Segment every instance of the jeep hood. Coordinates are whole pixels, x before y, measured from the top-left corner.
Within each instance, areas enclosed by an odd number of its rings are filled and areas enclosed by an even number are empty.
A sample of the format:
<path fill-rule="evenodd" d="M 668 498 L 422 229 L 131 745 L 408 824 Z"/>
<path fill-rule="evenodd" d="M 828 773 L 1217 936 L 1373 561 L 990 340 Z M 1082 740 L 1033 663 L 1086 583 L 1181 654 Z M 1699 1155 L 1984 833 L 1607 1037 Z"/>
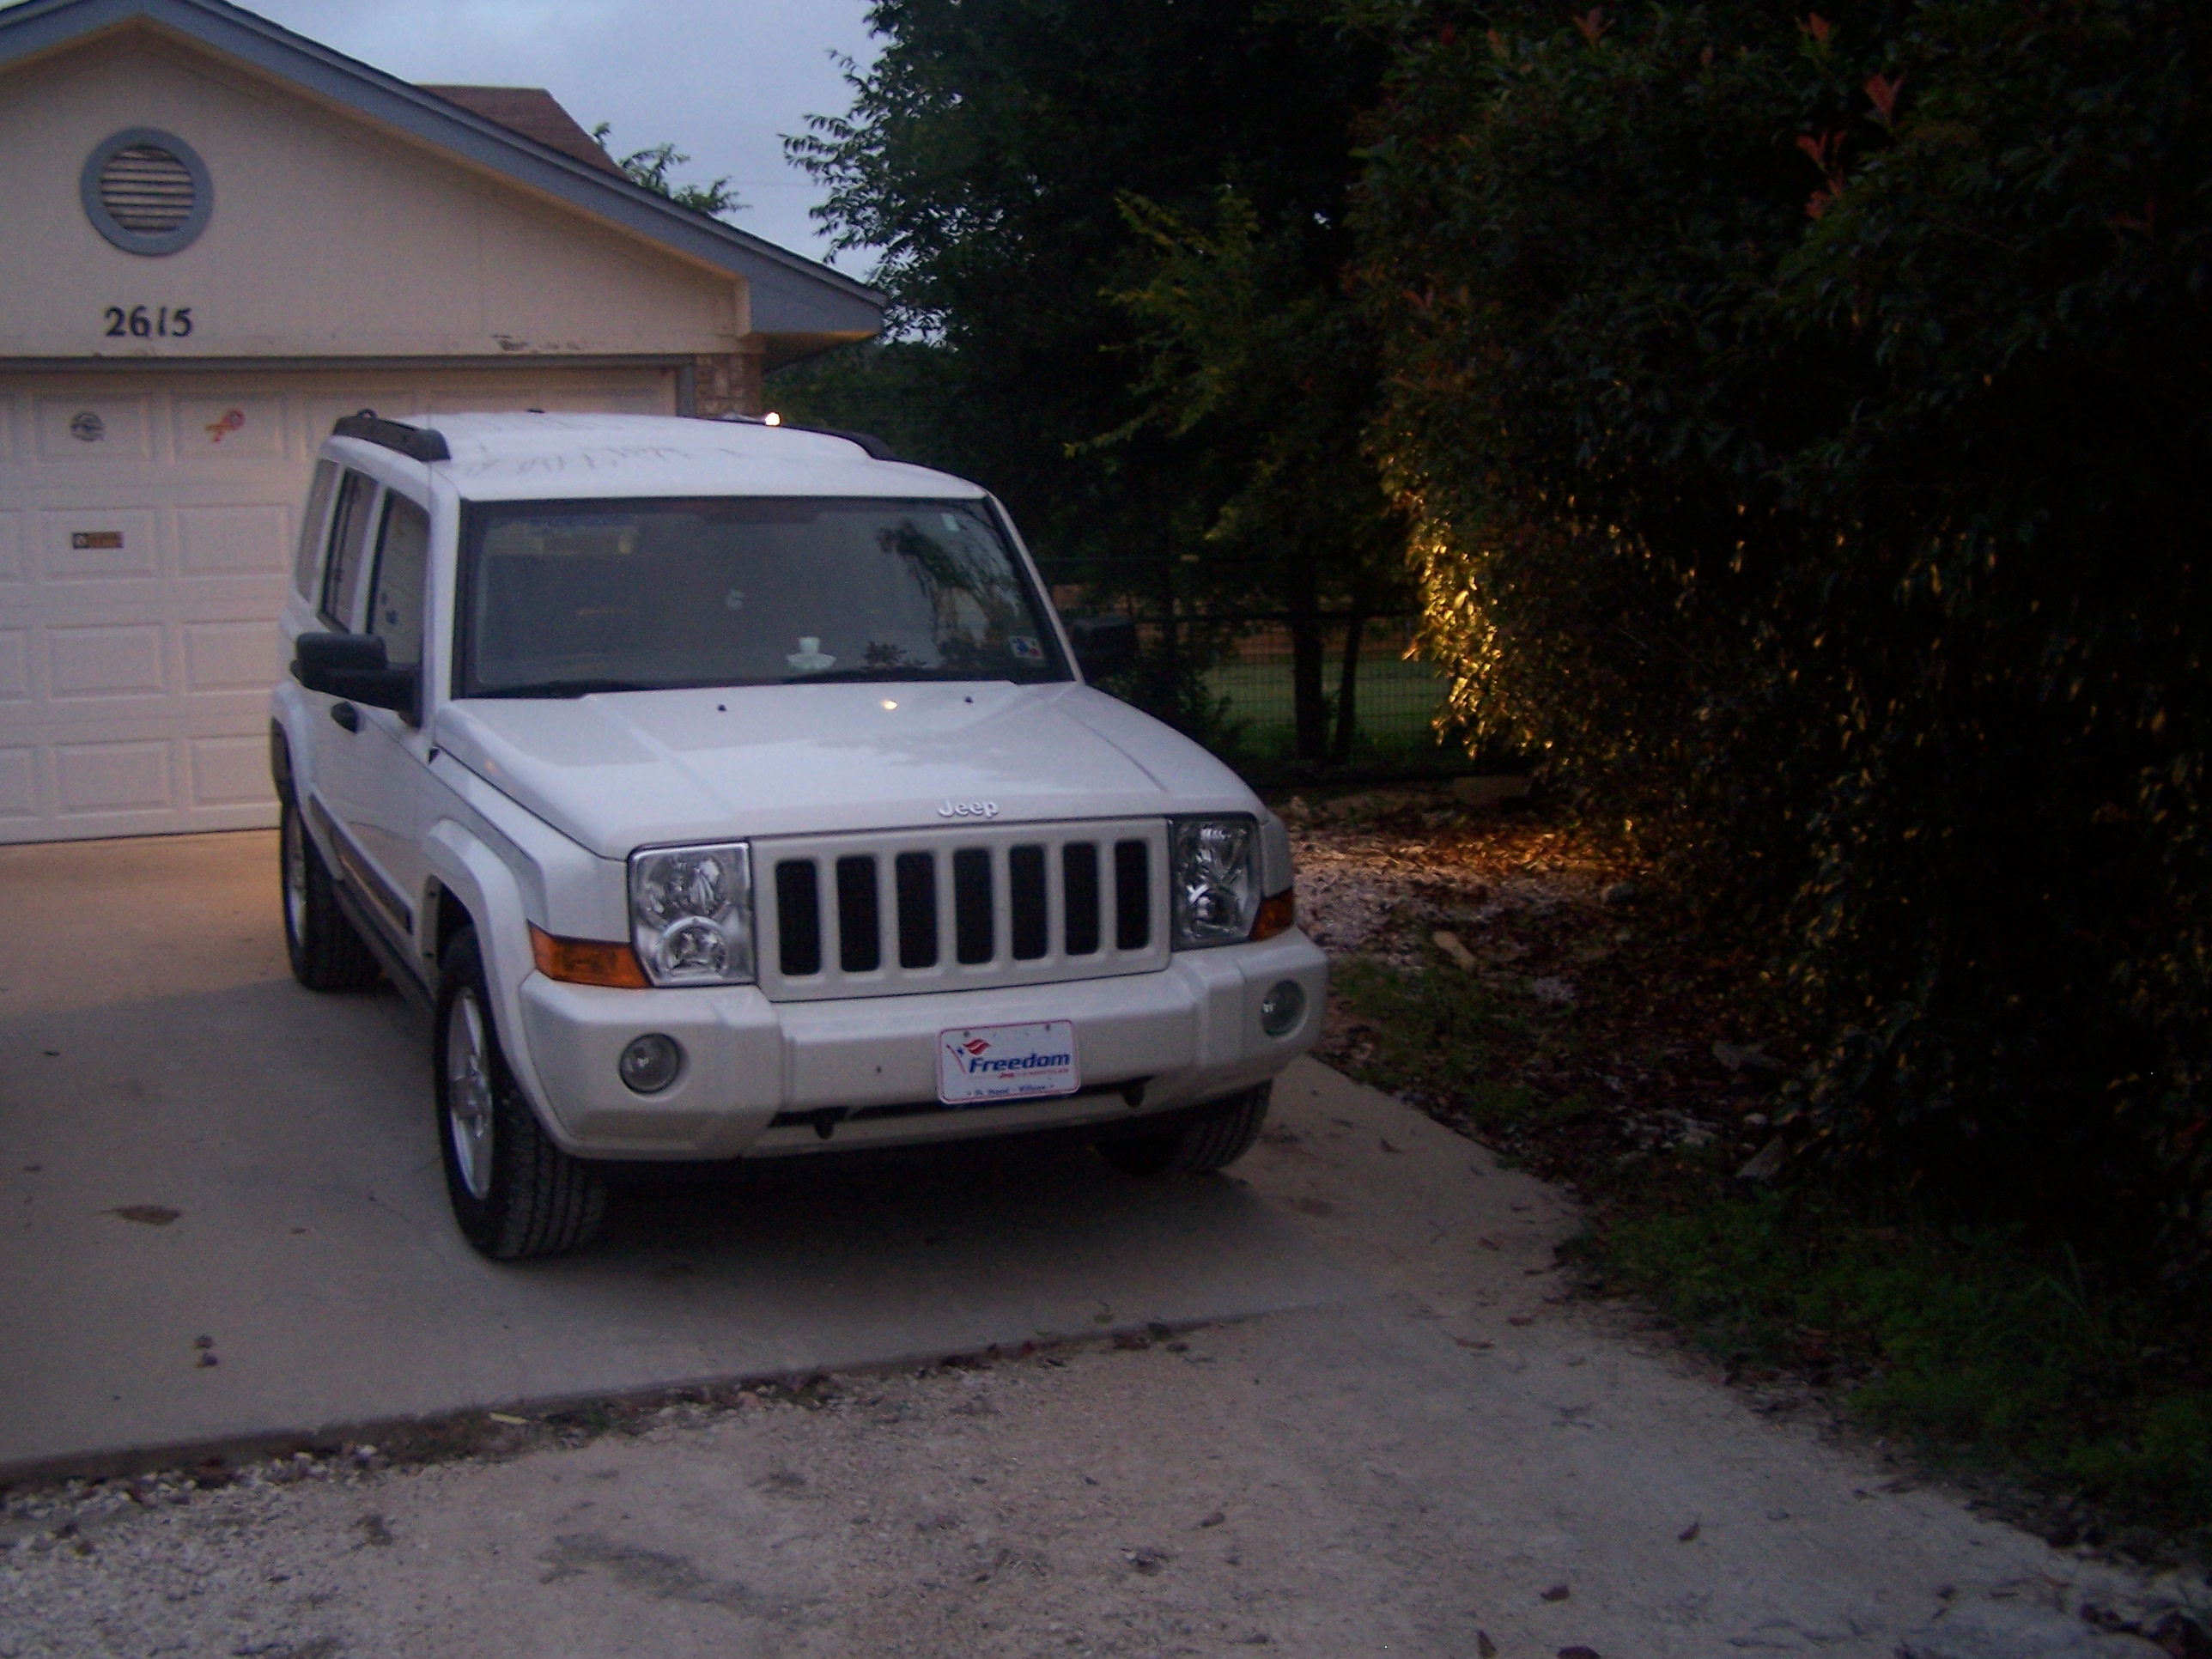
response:
<path fill-rule="evenodd" d="M 1237 775 L 1192 742 L 1127 705 L 1082 684 L 1024 686 L 988 682 L 829 684 L 617 693 L 560 700 L 474 699 L 446 705 L 432 730 L 437 745 L 526 809 L 602 857 L 622 860 L 639 846 L 718 839 L 920 827 L 969 822 L 988 814 L 1002 823 L 1262 810 Z"/>

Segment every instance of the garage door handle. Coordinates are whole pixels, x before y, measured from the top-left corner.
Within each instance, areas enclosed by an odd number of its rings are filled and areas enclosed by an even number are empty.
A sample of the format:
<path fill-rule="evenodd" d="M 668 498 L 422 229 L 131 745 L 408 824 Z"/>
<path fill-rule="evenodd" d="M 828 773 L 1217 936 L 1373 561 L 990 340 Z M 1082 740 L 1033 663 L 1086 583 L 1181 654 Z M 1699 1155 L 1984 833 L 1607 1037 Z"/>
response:
<path fill-rule="evenodd" d="M 356 707 L 349 702 L 341 701 L 333 704 L 330 712 L 334 721 L 349 732 L 358 732 L 360 726 L 360 718 Z"/>

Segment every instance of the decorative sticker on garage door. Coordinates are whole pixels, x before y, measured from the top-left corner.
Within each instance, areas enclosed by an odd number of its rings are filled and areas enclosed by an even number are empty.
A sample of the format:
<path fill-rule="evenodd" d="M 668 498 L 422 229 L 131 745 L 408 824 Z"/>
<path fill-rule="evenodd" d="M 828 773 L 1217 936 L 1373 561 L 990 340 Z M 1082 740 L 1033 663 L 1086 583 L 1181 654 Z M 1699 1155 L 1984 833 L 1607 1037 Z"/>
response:
<path fill-rule="evenodd" d="M 172 404 L 174 450 L 179 459 L 188 463 L 203 457 L 214 461 L 242 458 L 273 459 L 284 453 L 283 400 L 276 397 L 234 397 L 213 398 L 179 398 Z"/>
<path fill-rule="evenodd" d="M 94 508 L 40 513 L 41 574 L 48 581 L 88 581 L 150 577 L 160 573 L 155 513 L 147 508 Z"/>
<path fill-rule="evenodd" d="M 148 415 L 144 398 L 79 393 L 70 397 L 39 398 L 34 416 L 37 456 L 42 460 L 96 465 L 111 464 L 116 460 L 146 459 L 149 453 Z"/>

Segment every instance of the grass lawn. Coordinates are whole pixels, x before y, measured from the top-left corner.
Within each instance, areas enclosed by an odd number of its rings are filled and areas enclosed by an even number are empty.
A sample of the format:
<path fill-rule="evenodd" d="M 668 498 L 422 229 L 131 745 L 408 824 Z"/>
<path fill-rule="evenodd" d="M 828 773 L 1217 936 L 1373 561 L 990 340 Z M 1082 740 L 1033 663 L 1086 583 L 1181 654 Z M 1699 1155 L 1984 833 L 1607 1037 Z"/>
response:
<path fill-rule="evenodd" d="M 1433 733 L 1432 722 L 1445 703 L 1445 680 L 1436 665 L 1383 656 L 1362 658 L 1355 695 L 1357 708 L 1354 763 L 1436 763 L 1447 757 Z M 1285 661 L 1230 662 L 1206 672 L 1203 678 L 1208 692 L 1224 702 L 1227 737 L 1218 746 L 1234 759 L 1262 765 L 1287 760 L 1295 748 L 1291 666 Z M 1337 665 L 1332 659 L 1326 678 L 1333 719 Z"/>

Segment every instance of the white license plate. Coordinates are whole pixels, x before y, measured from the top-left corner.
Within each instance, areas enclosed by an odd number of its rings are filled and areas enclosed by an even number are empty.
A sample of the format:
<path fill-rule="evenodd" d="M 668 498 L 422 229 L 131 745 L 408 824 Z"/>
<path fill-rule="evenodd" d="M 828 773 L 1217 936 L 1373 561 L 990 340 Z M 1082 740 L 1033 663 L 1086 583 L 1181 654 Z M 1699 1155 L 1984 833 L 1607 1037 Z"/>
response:
<path fill-rule="evenodd" d="M 948 1105 L 963 1105 L 1073 1093 L 1080 1087 L 1073 1022 L 1051 1021 L 1021 1024 L 946 1030 L 939 1037 L 939 1099 Z"/>

